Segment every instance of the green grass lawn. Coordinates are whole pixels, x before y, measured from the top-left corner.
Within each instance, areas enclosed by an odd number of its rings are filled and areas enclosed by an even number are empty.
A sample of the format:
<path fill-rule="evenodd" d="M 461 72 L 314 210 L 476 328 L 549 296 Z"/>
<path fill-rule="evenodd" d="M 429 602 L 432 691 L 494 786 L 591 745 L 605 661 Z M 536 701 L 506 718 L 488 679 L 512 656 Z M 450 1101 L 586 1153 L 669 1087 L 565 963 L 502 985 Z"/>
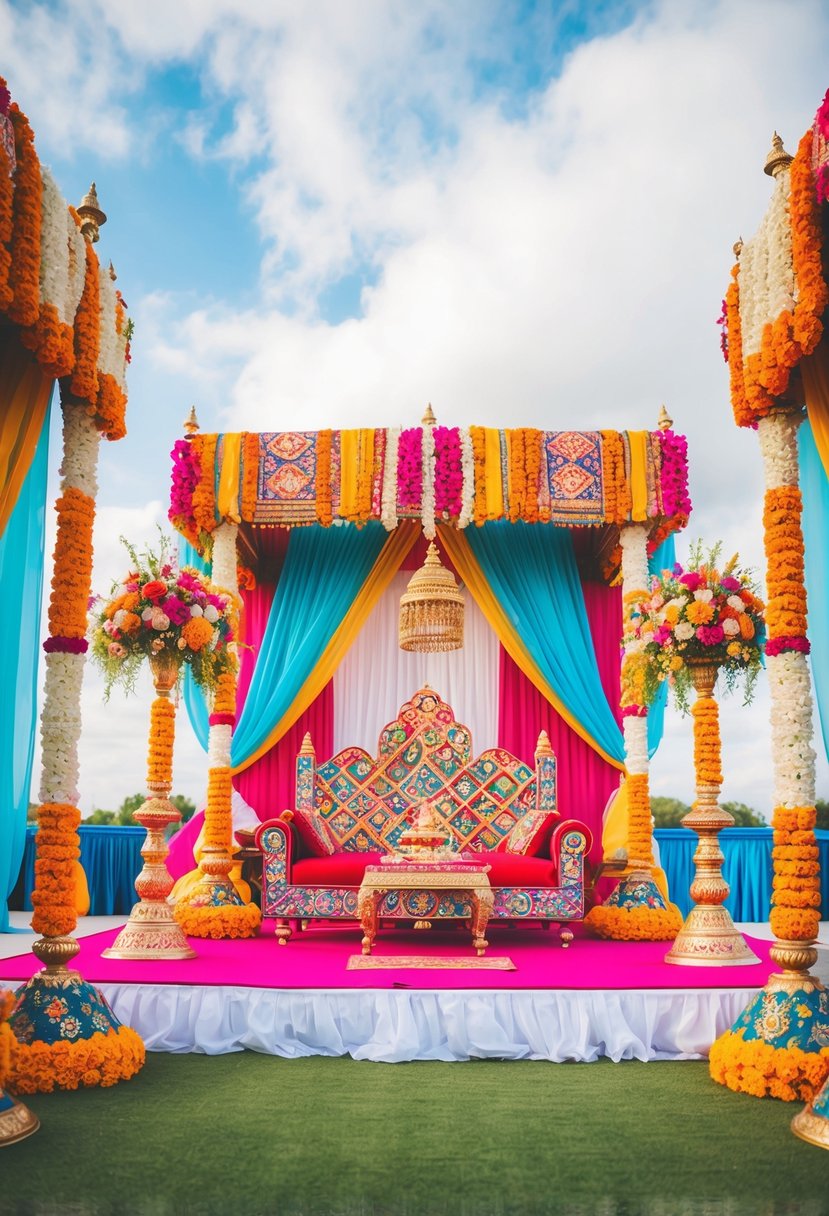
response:
<path fill-rule="evenodd" d="M 704 1062 L 560 1064 L 541 1062 L 499 1062 L 379 1064 L 334 1057 L 288 1060 L 246 1052 L 221 1056 L 151 1054 L 138 1077 L 115 1088 L 31 1096 L 26 1101 L 41 1119 L 41 1131 L 20 1144 L 0 1150 L 0 1212 L 65 1216 L 134 1213 L 144 1216 L 277 1213 L 287 1216 L 432 1216 L 480 1216 L 551 1212 L 582 1216 L 815 1216 L 829 1212 L 829 1154 L 792 1136 L 788 1126 L 797 1106 L 734 1094 L 710 1081 Z"/>

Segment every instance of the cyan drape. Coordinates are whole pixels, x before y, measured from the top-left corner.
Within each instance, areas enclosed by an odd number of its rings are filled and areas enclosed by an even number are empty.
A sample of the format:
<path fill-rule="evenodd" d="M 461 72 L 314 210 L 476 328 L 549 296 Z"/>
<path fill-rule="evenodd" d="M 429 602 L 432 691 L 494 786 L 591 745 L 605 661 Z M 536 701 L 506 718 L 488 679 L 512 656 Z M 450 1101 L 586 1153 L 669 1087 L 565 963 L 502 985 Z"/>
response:
<path fill-rule="evenodd" d="M 520 636 L 538 670 L 559 698 L 606 754 L 623 763 L 624 757 L 623 737 L 601 685 L 570 530 L 546 525 L 494 521 L 466 530 L 466 539 L 495 597 Z"/>
<path fill-rule="evenodd" d="M 667 684 L 663 683 L 654 701 L 648 709 L 647 728 L 649 755 L 653 756 L 662 738 L 664 730 L 664 717 L 668 694 Z M 660 574 L 664 570 L 671 570 L 676 561 L 675 535 L 671 534 L 649 557 L 649 569 L 652 574 Z"/>
<path fill-rule="evenodd" d="M 46 498 L 50 411 L 48 407 L 35 454 L 0 542 L 0 597 L 6 619 L 19 630 L 16 636 L 9 634 L 0 649 L 0 687 L 3 691 L 0 732 L 0 932 L 9 932 L 8 897 L 17 880 L 23 854 L 32 768 L 37 712 L 37 685 L 44 558 Z"/>
<path fill-rule="evenodd" d="M 827 537 L 827 522 L 829 518 L 829 483 L 810 423 L 805 420 L 799 429 L 799 454 L 803 503 L 802 523 L 804 536 L 805 568 L 808 610 L 808 630 L 811 643 L 811 667 L 825 753 L 829 756 L 829 541 Z"/>
<path fill-rule="evenodd" d="M 196 736 L 203 749 L 207 750 L 209 727 L 207 705 L 204 696 L 193 680 L 189 665 L 184 665 L 183 697 L 189 720 Z M 179 562 L 182 567 L 187 566 L 209 575 L 210 569 L 209 564 L 205 563 L 198 551 L 183 538 L 179 538 Z"/>
<path fill-rule="evenodd" d="M 231 756 L 233 765 L 241 764 L 265 742 L 269 734 L 290 708 L 367 579 L 388 537 L 380 522 L 373 521 L 358 529 L 352 526 L 324 528 L 316 525 L 293 529 L 244 707 L 233 735 Z M 192 725 L 203 746 L 207 746 L 208 722 L 204 699 L 185 673 L 185 700 Z M 205 567 L 194 560 L 198 555 L 186 544 L 181 551 L 182 563 Z"/>

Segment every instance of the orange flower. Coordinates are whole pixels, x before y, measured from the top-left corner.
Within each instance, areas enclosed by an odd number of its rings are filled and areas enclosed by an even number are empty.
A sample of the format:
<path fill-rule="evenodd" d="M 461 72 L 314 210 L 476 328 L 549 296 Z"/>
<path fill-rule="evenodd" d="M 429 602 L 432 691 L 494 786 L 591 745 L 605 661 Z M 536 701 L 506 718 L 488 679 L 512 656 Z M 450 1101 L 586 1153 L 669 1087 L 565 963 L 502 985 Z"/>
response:
<path fill-rule="evenodd" d="M 77 828 L 80 822 L 80 811 L 69 803 L 46 803 L 38 808 L 39 828 L 36 839 L 35 884 L 31 899 L 33 908 L 32 926 L 36 932 L 51 936 L 62 936 L 72 932 L 76 924 L 74 862 L 79 854 Z"/>
<path fill-rule="evenodd" d="M 713 617 L 714 613 L 714 609 L 712 605 L 703 601 L 694 600 L 686 607 L 686 616 L 689 622 L 696 625 L 707 624 Z"/>
<path fill-rule="evenodd" d="M 98 390 L 96 404 L 96 423 L 107 439 L 113 441 L 123 438 L 126 434 L 126 424 L 125 419 L 127 398 L 116 378 L 108 373 L 98 373 Z"/>
<path fill-rule="evenodd" d="M 99 381 L 97 370 L 100 346 L 100 314 L 99 265 L 97 256 L 90 242 L 85 242 L 85 255 L 86 259 L 84 285 L 76 315 L 74 329 L 75 365 L 70 384 L 71 393 L 76 397 L 88 402 L 92 412 L 97 408 Z"/>
<path fill-rule="evenodd" d="M 0 172 L 0 312 L 7 312 L 14 296 L 9 285 L 9 274 L 11 266 L 11 254 L 10 249 L 13 227 L 13 198 L 14 186 L 13 179 L 5 169 Z M 0 76 L 0 88 L 6 87 L 6 81 Z"/>
<path fill-rule="evenodd" d="M 182 627 L 182 636 L 189 647 L 196 652 L 200 651 L 211 639 L 213 635 L 213 629 L 209 622 L 202 617 L 193 617 Z"/>
<path fill-rule="evenodd" d="M 474 496 L 473 519 L 475 524 L 479 526 L 486 522 L 488 518 L 486 492 L 486 450 L 485 433 L 483 427 L 474 426 L 469 428 L 473 451 L 475 492 Z"/>
<path fill-rule="evenodd" d="M 643 907 L 626 908 L 604 905 L 595 906 L 585 918 L 585 923 L 600 936 L 605 939 L 622 940 L 673 941 L 684 923 L 676 905 L 670 903 L 666 909 Z"/>
<path fill-rule="evenodd" d="M 539 493 L 542 462 L 542 449 L 543 435 L 540 430 L 533 428 L 526 428 L 524 432 L 524 442 L 526 485 L 526 490 L 523 519 L 527 522 L 537 522 L 539 518 Z"/>
<path fill-rule="evenodd" d="M 773 1096 L 788 1100 L 810 1101 L 820 1089 L 829 1074 L 829 1047 L 816 1052 L 806 1052 L 796 1047 L 785 1048 L 775 1047 L 759 1039 L 746 1041 L 743 1028 L 736 1031 L 728 1030 L 713 1043 L 709 1055 L 709 1069 L 712 1079 L 737 1092 L 744 1092 L 758 1097 Z"/>
<path fill-rule="evenodd" d="M 191 441 L 197 448 L 197 461 L 200 472 L 199 481 L 193 493 L 192 506 L 194 520 L 199 531 L 209 533 L 213 531 L 217 525 L 215 506 L 215 461 L 217 437 L 215 434 L 193 435 Z"/>
<path fill-rule="evenodd" d="M 527 490 L 526 479 L 524 433 L 522 429 L 505 430 L 508 453 L 508 479 L 509 518 L 512 523 L 523 518 Z"/>
<path fill-rule="evenodd" d="M 234 939 L 249 938 L 256 935 L 261 921 L 261 911 L 255 904 L 246 904 L 211 907 L 192 906 L 183 901 L 176 905 L 174 915 L 184 932 L 191 937 L 219 939 Z"/>
<path fill-rule="evenodd" d="M 136 1074 L 145 1063 L 145 1046 L 139 1035 L 129 1027 L 123 1026 L 106 1034 L 98 1032 L 87 1038 L 70 1042 L 63 1040 L 50 1044 L 37 1040 L 31 1043 L 16 1043 L 8 1081 L 10 1089 L 17 1093 L 51 1092 L 55 1089 L 75 1090 L 80 1086 L 111 1086 Z"/>
<path fill-rule="evenodd" d="M 175 705 L 169 698 L 158 696 L 153 701 L 151 707 L 147 769 L 147 782 L 149 787 L 162 786 L 169 788 L 172 784 L 172 772 L 174 745 L 175 719 Z"/>
<path fill-rule="evenodd" d="M 213 713 L 232 714 L 236 712 L 236 675 L 235 670 L 226 670 L 219 675 L 213 702 Z"/>
<path fill-rule="evenodd" d="M 95 500 L 73 487 L 68 487 L 55 503 L 58 519 L 49 610 L 49 630 L 51 635 L 73 638 L 84 638 L 87 627 L 87 607 L 92 575 L 92 538 L 95 510 Z"/>
<path fill-rule="evenodd" d="M 240 480 L 240 514 L 242 520 L 249 523 L 253 521 L 255 513 L 257 498 L 259 463 L 259 435 L 255 433 L 244 433 L 242 437 L 242 472 Z"/>
<path fill-rule="evenodd" d="M 33 326 L 39 318 L 40 294 L 39 278 L 41 255 L 42 207 L 42 179 L 39 161 L 34 146 L 34 138 L 28 120 L 14 102 L 8 112 L 14 128 L 17 165 L 14 178 L 13 223 L 10 254 L 9 283 L 13 298 L 7 310 L 10 318 L 21 326 Z"/>
<path fill-rule="evenodd" d="M 316 498 L 317 508 L 317 521 L 321 526 L 326 527 L 330 526 L 333 518 L 331 474 L 332 430 L 327 429 L 317 433 Z"/>

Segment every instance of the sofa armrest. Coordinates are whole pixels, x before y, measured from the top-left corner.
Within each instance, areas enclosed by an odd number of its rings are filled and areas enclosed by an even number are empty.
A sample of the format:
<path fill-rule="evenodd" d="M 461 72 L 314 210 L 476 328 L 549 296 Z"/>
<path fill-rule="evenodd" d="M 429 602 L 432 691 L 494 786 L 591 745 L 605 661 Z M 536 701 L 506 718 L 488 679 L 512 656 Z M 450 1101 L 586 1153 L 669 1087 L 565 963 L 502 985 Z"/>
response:
<path fill-rule="evenodd" d="M 556 825 L 550 843 L 550 858 L 557 862 L 559 886 L 584 886 L 584 871 L 586 855 L 592 845 L 592 835 L 587 826 L 576 820 L 568 819 Z"/>
<path fill-rule="evenodd" d="M 267 870 L 269 861 L 281 862 L 277 869 L 284 869 L 284 881 L 290 882 L 290 873 L 295 847 L 295 829 L 289 820 L 290 811 L 275 818 L 264 821 L 256 831 L 255 840 L 256 847 L 263 853 L 263 864 Z"/>

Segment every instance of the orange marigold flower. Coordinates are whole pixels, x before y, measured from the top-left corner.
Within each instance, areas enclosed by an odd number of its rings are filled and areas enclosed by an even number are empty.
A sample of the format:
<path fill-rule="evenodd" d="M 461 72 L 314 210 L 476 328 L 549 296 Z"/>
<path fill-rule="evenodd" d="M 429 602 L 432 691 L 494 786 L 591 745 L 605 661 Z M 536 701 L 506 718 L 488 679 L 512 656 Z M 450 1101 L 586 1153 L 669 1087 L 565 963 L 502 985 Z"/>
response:
<path fill-rule="evenodd" d="M 194 651 L 198 652 L 210 641 L 213 635 L 213 629 L 209 622 L 202 617 L 193 617 L 183 626 L 182 635 L 188 646 Z"/>

